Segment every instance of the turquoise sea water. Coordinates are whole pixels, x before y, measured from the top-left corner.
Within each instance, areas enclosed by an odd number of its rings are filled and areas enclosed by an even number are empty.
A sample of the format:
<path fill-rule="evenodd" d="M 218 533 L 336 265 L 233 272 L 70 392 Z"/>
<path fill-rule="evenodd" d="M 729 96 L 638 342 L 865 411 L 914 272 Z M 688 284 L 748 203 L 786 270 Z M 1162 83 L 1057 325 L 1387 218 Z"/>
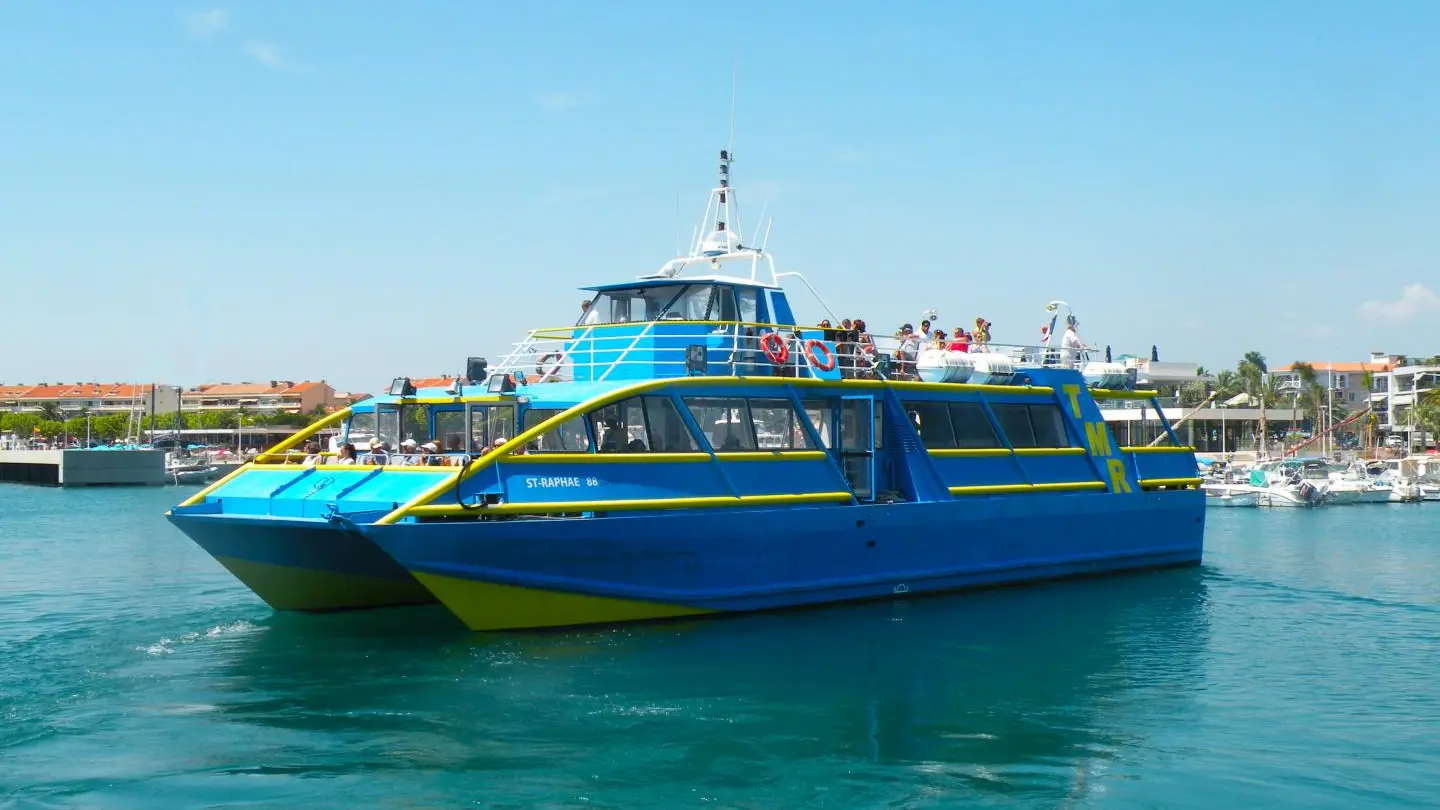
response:
<path fill-rule="evenodd" d="M 1387 808 L 1440 806 L 1440 504 L 1342 507 L 1316 511 L 1211 510 L 1203 567 L 1017 589 L 706 621 L 529 634 L 471 635 L 436 607 L 312 617 L 274 614 L 160 517 L 188 488 L 59 491 L 0 484 L 0 808 L 339 807 L 682 807 Z"/>

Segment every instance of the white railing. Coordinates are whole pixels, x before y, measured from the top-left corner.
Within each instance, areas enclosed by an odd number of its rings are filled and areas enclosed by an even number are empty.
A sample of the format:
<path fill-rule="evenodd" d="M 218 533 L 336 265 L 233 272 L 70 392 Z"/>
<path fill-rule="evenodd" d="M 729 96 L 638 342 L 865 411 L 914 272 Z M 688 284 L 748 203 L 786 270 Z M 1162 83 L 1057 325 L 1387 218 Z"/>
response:
<path fill-rule="evenodd" d="M 692 344 L 706 345 L 707 374 L 802 376 L 816 376 L 817 363 L 839 369 L 841 377 L 914 379 L 916 355 L 929 343 L 903 340 L 899 337 L 867 334 L 850 341 L 841 330 L 816 327 L 730 322 L 672 322 L 676 326 L 694 326 L 693 333 L 667 334 L 665 321 L 534 330 L 501 358 L 493 374 L 522 374 L 526 383 L 684 376 L 689 373 L 685 349 Z M 1077 360 L 1068 362 L 1063 351 L 1044 347 L 992 343 L 975 349 L 1007 356 L 1016 368 L 1076 367 L 1090 360 L 1090 351 L 1076 351 Z M 828 337 L 834 352 L 821 352 L 809 340 Z M 771 332 L 780 335 L 779 344 L 767 337 Z M 767 342 L 774 355 L 766 354 Z"/>

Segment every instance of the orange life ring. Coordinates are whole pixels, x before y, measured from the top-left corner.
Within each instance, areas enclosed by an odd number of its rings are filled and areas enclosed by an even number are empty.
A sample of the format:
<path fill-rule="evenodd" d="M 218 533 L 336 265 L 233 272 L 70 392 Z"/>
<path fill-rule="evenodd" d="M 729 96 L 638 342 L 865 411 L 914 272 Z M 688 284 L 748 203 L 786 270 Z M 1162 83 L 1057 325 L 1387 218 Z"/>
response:
<path fill-rule="evenodd" d="M 557 375 L 561 369 L 563 361 L 563 354 L 559 352 L 551 352 L 542 356 L 537 363 L 535 369 L 537 374 L 542 378 Z M 553 369 L 547 372 L 545 364 L 553 358 L 555 362 Z"/>
<path fill-rule="evenodd" d="M 766 357 L 775 365 L 783 365 L 788 361 L 789 349 L 782 337 L 777 332 L 769 332 L 760 340 L 760 345 Z"/>
<path fill-rule="evenodd" d="M 804 349 L 805 357 L 811 366 L 821 371 L 832 371 L 835 367 L 835 355 L 832 349 L 820 340 L 811 338 L 805 342 Z M 816 355 L 816 349 L 821 350 L 825 357 L 823 364 Z"/>

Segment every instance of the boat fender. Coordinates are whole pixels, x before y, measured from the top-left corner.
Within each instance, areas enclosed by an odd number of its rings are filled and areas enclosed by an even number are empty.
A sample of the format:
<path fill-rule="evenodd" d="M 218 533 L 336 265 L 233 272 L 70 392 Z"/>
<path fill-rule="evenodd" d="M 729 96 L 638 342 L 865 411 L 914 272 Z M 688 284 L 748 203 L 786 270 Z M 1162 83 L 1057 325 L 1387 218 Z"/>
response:
<path fill-rule="evenodd" d="M 789 359 L 789 349 L 784 340 L 777 332 L 770 332 L 762 337 L 760 344 L 765 355 L 775 366 L 784 365 Z"/>
<path fill-rule="evenodd" d="M 537 374 L 542 378 L 549 377 L 559 373 L 563 359 L 562 353 L 556 352 L 551 352 L 542 356 L 537 363 L 535 369 Z M 553 358 L 554 362 L 548 370 L 547 366 Z"/>
<path fill-rule="evenodd" d="M 804 354 L 809 364 L 818 370 L 827 372 L 835 368 L 835 356 L 833 350 L 820 340 L 811 338 L 804 343 Z M 817 355 L 817 349 L 826 359 L 822 362 Z"/>

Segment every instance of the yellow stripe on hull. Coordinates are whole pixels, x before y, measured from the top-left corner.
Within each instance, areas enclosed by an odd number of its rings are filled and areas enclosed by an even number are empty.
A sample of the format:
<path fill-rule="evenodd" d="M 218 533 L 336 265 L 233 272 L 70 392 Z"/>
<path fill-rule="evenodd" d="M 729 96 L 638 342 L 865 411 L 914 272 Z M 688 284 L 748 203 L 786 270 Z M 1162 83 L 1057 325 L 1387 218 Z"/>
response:
<path fill-rule="evenodd" d="M 406 581 L 277 565 L 227 557 L 215 557 L 225 568 L 275 610 L 321 611 L 435 603 L 436 597 L 412 578 Z"/>
<path fill-rule="evenodd" d="M 470 629 L 476 631 L 511 630 L 644 620 L 709 614 L 715 611 L 662 603 L 595 596 L 498 584 L 433 574 L 412 572 L 415 577 Z"/>

